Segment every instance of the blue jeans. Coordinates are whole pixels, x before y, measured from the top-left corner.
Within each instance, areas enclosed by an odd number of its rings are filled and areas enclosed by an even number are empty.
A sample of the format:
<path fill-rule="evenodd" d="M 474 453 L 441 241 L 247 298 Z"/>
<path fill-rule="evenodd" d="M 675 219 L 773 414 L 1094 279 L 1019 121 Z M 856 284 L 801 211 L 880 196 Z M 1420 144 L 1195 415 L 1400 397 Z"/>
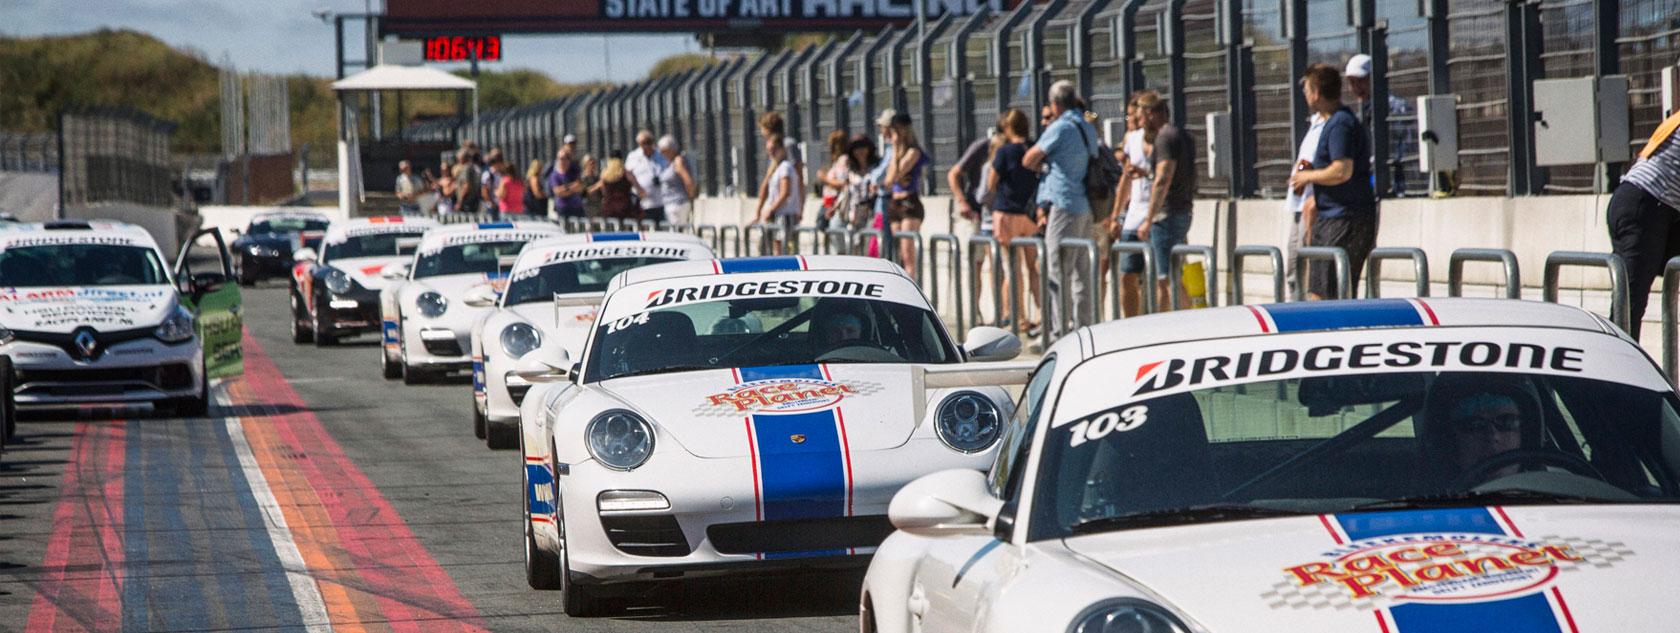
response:
<path fill-rule="evenodd" d="M 1171 250 L 1173 246 L 1185 244 L 1193 216 L 1191 212 L 1175 214 L 1169 214 L 1163 218 L 1152 223 L 1149 234 L 1149 240 L 1151 244 L 1158 278 L 1163 279 L 1170 277 L 1171 267 Z"/>

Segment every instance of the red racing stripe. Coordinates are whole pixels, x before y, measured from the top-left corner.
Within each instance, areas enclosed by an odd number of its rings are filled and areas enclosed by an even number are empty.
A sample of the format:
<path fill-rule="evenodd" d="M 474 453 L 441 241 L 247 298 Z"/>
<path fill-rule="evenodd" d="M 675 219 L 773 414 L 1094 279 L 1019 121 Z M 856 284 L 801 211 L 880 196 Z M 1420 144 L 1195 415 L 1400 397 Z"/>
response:
<path fill-rule="evenodd" d="M 125 421 L 77 422 L 70 452 L 53 517 L 52 532 L 42 564 L 43 576 L 38 584 L 23 632 L 30 633 L 119 630 L 124 627 L 121 598 L 124 551 L 123 540 L 126 437 Z"/>

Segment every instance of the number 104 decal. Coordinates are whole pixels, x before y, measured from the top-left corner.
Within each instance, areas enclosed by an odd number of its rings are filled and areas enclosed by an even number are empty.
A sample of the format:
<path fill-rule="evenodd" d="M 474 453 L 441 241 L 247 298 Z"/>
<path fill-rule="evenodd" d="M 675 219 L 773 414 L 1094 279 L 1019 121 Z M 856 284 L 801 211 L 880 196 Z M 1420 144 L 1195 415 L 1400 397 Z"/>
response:
<path fill-rule="evenodd" d="M 1086 442 L 1099 440 L 1113 433 L 1133 430 L 1144 424 L 1148 419 L 1148 407 L 1144 405 L 1136 405 L 1117 411 L 1112 410 L 1078 422 L 1071 427 L 1070 447 L 1076 447 Z"/>

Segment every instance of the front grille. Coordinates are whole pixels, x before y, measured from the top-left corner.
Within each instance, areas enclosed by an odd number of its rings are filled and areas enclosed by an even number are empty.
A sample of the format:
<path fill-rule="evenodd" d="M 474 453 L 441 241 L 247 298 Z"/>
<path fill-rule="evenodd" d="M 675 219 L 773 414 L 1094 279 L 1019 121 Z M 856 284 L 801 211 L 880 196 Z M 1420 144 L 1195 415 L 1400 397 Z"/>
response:
<path fill-rule="evenodd" d="M 707 527 L 708 539 L 720 554 L 737 554 L 815 551 L 869 547 L 878 546 L 895 529 L 885 515 L 718 524 Z"/>
<path fill-rule="evenodd" d="M 524 398 L 531 387 L 530 385 L 510 385 L 506 388 L 513 403 L 517 406 L 521 406 Z"/>
<path fill-rule="evenodd" d="M 55 395 L 79 395 L 121 393 L 125 390 L 121 383 L 170 391 L 185 389 L 192 385 L 190 366 L 184 363 L 170 363 L 159 366 L 115 368 L 59 369 L 17 369 L 17 382 L 21 390 L 31 390 L 33 383 L 77 383 L 72 384 L 36 387 L 35 391 L 44 390 Z"/>
<path fill-rule="evenodd" d="M 675 517 L 665 515 L 639 516 L 602 516 L 601 520 L 610 542 L 622 552 L 633 555 L 662 557 L 677 557 L 689 555 L 691 549 Z"/>
<path fill-rule="evenodd" d="M 455 338 L 445 339 L 429 340 L 423 339 L 423 346 L 429 354 L 440 356 L 460 356 L 463 354 L 459 345 Z"/>
<path fill-rule="evenodd" d="M 156 328 L 138 328 L 126 330 L 98 331 L 88 326 L 69 333 L 42 332 L 17 330 L 12 333 L 16 340 L 51 345 L 59 348 L 72 358 L 80 360 L 96 360 L 104 355 L 106 350 L 117 344 L 151 337 Z M 93 335 L 95 343 L 92 354 L 84 354 L 79 345 L 75 341 L 77 334 L 84 329 Z"/>

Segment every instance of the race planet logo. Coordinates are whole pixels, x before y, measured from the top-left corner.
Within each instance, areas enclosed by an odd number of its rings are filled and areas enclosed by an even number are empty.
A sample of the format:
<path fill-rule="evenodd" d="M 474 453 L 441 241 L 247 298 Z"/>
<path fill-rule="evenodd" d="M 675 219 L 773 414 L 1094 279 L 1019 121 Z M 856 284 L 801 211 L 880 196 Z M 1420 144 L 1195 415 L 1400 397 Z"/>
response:
<path fill-rule="evenodd" d="M 744 297 L 767 296 L 820 296 L 882 298 L 885 290 L 882 284 L 850 281 L 805 279 L 801 280 L 776 280 L 718 283 L 686 288 L 668 288 L 650 292 L 645 309 L 656 308 L 676 303 Z"/>
<path fill-rule="evenodd" d="M 1588 565 L 1604 568 L 1632 554 L 1619 544 L 1583 540 L 1578 548 L 1574 540 L 1548 537 L 1535 541 L 1498 535 L 1452 535 L 1394 537 L 1357 542 L 1324 554 L 1324 560 L 1287 567 L 1273 591 L 1262 595 L 1274 606 L 1317 607 L 1321 606 L 1366 607 L 1397 602 L 1460 602 L 1493 599 L 1535 590 L 1553 582 L 1560 573 Z"/>
<path fill-rule="evenodd" d="M 1565 347 L 1550 347 L 1525 343 L 1500 343 L 1480 341 L 1448 341 L 1407 342 L 1315 346 L 1303 349 L 1279 349 L 1149 362 L 1140 366 L 1134 379 L 1134 397 L 1169 389 L 1289 374 L 1297 371 L 1318 372 L 1391 368 L 1476 368 L 1493 367 L 1539 369 L 1578 373 L 1582 371 L 1584 350 Z"/>
<path fill-rule="evenodd" d="M 692 412 L 698 416 L 722 417 L 762 413 L 797 413 L 821 410 L 836 406 L 846 397 L 864 395 L 879 390 L 879 385 L 857 382 L 841 382 L 807 378 L 782 378 L 753 381 L 734 386 L 723 392 L 710 395 Z"/>

